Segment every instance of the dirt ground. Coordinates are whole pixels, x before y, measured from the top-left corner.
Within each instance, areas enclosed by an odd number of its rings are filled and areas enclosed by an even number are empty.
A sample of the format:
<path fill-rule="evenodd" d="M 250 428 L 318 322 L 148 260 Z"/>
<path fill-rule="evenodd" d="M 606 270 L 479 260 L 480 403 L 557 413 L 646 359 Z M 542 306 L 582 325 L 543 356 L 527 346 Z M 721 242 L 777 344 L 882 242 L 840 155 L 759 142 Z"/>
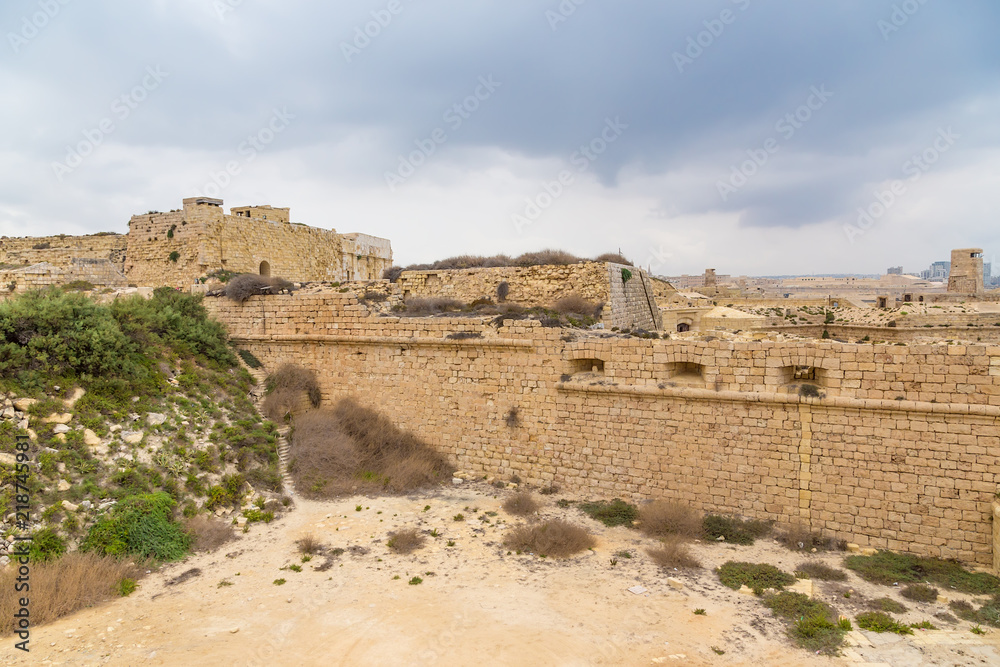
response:
<path fill-rule="evenodd" d="M 628 527 L 606 528 L 574 508 L 555 505 L 565 494 L 543 497 L 542 517 L 566 517 L 592 530 L 599 542 L 595 550 L 563 561 L 509 553 L 500 545 L 504 531 L 519 520 L 500 509 L 507 492 L 481 483 L 469 483 L 411 497 L 351 498 L 333 502 L 298 501 L 294 510 L 268 526 L 258 524 L 214 553 L 194 556 L 148 575 L 134 594 L 32 630 L 30 656 L 14 650 L 12 637 L 0 638 L 0 663 L 11 665 L 464 665 L 770 665 L 1000 665 L 1000 631 L 974 636 L 966 624 L 934 619 L 947 605 L 909 603 L 890 588 L 869 585 L 852 575 L 846 586 L 816 583 L 816 595 L 852 617 L 868 599 L 889 595 L 911 609 L 899 617 L 907 622 L 929 620 L 942 629 L 901 637 L 850 632 L 843 658 L 818 657 L 791 645 L 781 624 L 753 597 L 722 587 L 712 569 L 730 559 L 770 563 L 789 571 L 810 557 L 839 567 L 844 554 L 795 554 L 768 538 L 751 547 L 699 542 L 692 547 L 704 568 L 693 572 L 663 572 L 644 553 L 656 543 Z M 385 544 L 389 532 L 407 526 L 438 534 L 409 556 L 393 554 Z M 343 553 L 302 561 L 294 542 L 308 533 Z M 677 591 L 666 582 L 673 575 L 684 587 Z M 856 591 L 845 608 L 844 588 Z M 627 590 L 637 585 L 647 590 L 637 594 Z"/>

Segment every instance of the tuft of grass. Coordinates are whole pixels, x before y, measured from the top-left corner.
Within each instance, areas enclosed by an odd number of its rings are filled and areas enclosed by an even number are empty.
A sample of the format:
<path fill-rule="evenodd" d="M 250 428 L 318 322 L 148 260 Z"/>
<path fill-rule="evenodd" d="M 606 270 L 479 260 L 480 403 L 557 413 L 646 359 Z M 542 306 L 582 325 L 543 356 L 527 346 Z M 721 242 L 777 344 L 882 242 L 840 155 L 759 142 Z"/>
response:
<path fill-rule="evenodd" d="M 670 569 L 689 569 L 702 567 L 700 562 L 692 555 L 688 546 L 680 536 L 672 535 L 662 539 L 661 546 L 646 551 L 648 555 L 659 567 Z"/>
<path fill-rule="evenodd" d="M 554 519 L 535 525 L 521 525 L 510 530 L 504 537 L 503 544 L 506 548 L 522 552 L 532 552 L 541 556 L 549 556 L 557 558 L 564 558 L 593 547 L 596 543 L 595 539 L 583 528 L 559 519 Z"/>
<path fill-rule="evenodd" d="M 912 584 L 905 587 L 901 590 L 901 595 L 906 598 L 918 602 L 922 602 L 929 603 L 934 602 L 938 599 L 939 591 L 935 588 L 922 584 Z"/>
<path fill-rule="evenodd" d="M 918 623 L 910 624 L 909 628 L 916 629 L 936 630 L 939 629 L 929 621 L 925 620 Z"/>
<path fill-rule="evenodd" d="M 963 600 L 956 600 L 949 603 L 949 607 L 960 618 L 969 622 L 984 623 L 994 627 L 1000 627 L 1000 594 L 997 594 L 990 600 L 984 603 L 979 609 L 975 609 L 971 604 Z"/>
<path fill-rule="evenodd" d="M 456 522 L 460 522 L 465 520 L 465 515 L 460 513 L 453 516 L 453 520 Z"/>
<path fill-rule="evenodd" d="M 423 546 L 425 539 L 416 529 L 411 528 L 398 531 L 390 535 L 390 539 L 386 542 L 389 549 L 398 554 L 409 554 Z"/>
<path fill-rule="evenodd" d="M 310 533 L 298 539 L 296 543 L 299 552 L 303 554 L 314 555 L 322 551 L 323 547 L 322 544 L 314 534 Z"/>
<path fill-rule="evenodd" d="M 283 585 L 287 582 L 284 578 L 275 579 L 272 583 L 277 586 Z"/>
<path fill-rule="evenodd" d="M 794 551 L 810 551 L 815 548 L 817 551 L 842 550 L 846 549 L 846 542 L 823 534 L 819 532 L 813 532 L 807 527 L 800 524 L 796 524 L 781 530 L 776 539 L 785 547 Z"/>
<path fill-rule="evenodd" d="M 799 578 L 804 578 L 828 581 L 847 581 L 847 573 L 843 571 L 818 562 L 806 562 L 799 565 L 795 571 L 795 575 Z"/>
<path fill-rule="evenodd" d="M 422 584 L 423 580 L 422 578 L 418 576 L 413 576 L 408 582 L 409 585 L 417 585 Z"/>
<path fill-rule="evenodd" d="M 753 544 L 755 540 L 769 534 L 772 525 L 768 522 L 756 520 L 744 520 L 736 516 L 706 515 L 703 521 L 703 529 L 706 539 L 718 540 L 721 536 L 727 542 L 735 544 L 748 546 Z"/>
<path fill-rule="evenodd" d="M 845 567 L 854 571 L 864 579 L 873 583 L 888 585 L 896 583 L 932 583 L 964 593 L 980 595 L 1000 593 L 1000 578 L 987 573 L 969 571 L 962 567 L 957 561 L 895 553 L 890 551 L 880 551 L 871 556 L 853 555 L 845 558 Z"/>
<path fill-rule="evenodd" d="M 670 535 L 676 535 L 685 538 L 693 539 L 701 536 L 702 532 L 703 519 L 698 511 L 680 502 L 665 500 L 657 500 L 640 507 L 638 513 L 639 529 L 648 536 L 661 538 Z"/>
<path fill-rule="evenodd" d="M 833 609 L 821 601 L 815 600 L 806 595 L 794 592 L 783 591 L 778 593 L 765 596 L 761 602 L 777 617 L 792 620 L 805 617 L 820 616 L 832 621 L 836 618 Z"/>
<path fill-rule="evenodd" d="M 621 526 L 631 526 L 638 517 L 638 510 L 636 506 L 617 498 L 609 502 L 604 501 L 584 502 L 578 504 L 579 509 L 592 518 L 599 521 L 608 527 Z"/>
<path fill-rule="evenodd" d="M 80 551 L 92 551 L 101 555 L 120 557 L 133 556 L 153 558 L 162 561 L 172 561 L 180 559 L 186 554 L 192 539 L 171 516 L 176 503 L 167 493 L 159 493 L 127 497 L 112 508 L 109 512 L 94 523 L 80 546 Z"/>
<path fill-rule="evenodd" d="M 208 515 L 201 514 L 190 518 L 184 522 L 184 530 L 191 540 L 192 550 L 202 552 L 208 552 L 213 551 L 223 544 L 236 538 L 232 525 Z"/>
<path fill-rule="evenodd" d="M 897 601 L 887 597 L 875 599 L 868 604 L 871 608 L 879 611 L 891 613 L 904 613 L 908 610 L 905 606 Z"/>
<path fill-rule="evenodd" d="M 798 646 L 811 652 L 830 656 L 837 655 L 847 630 L 841 623 L 834 623 L 822 615 L 802 617 L 787 630 L 789 635 Z"/>
<path fill-rule="evenodd" d="M 72 552 L 54 560 L 32 564 L 30 576 L 31 594 L 31 621 L 33 626 L 39 626 L 49 623 L 87 607 L 92 607 L 121 594 L 128 586 L 122 587 L 122 582 L 129 580 L 134 582 L 138 579 L 140 571 L 136 565 L 114 557 L 90 553 Z M 13 615 L 19 608 L 19 598 L 24 597 L 24 593 L 14 590 L 19 571 L 14 567 L 9 567 L 0 572 L 0 634 L 8 634 L 15 631 L 16 620 Z"/>
<path fill-rule="evenodd" d="M 856 617 L 856 621 L 859 628 L 879 633 L 890 632 L 902 635 L 907 634 L 913 634 L 912 629 L 908 626 L 897 621 L 886 613 L 879 611 L 873 611 L 860 614 Z"/>
<path fill-rule="evenodd" d="M 132 593 L 137 589 L 137 583 L 136 579 L 129 577 L 122 578 L 117 584 L 116 588 L 118 595 L 122 597 L 126 597 Z"/>
<path fill-rule="evenodd" d="M 511 496 L 505 500 L 502 506 L 507 513 L 517 516 L 526 516 L 534 514 L 540 507 L 530 492 L 526 491 L 521 491 Z"/>
<path fill-rule="evenodd" d="M 707 615 L 706 609 L 702 608 L 697 608 L 699 609 L 695 609 L 693 613 L 696 615 Z"/>
<path fill-rule="evenodd" d="M 779 590 L 795 582 L 795 577 L 769 564 L 759 564 L 744 562 L 728 561 L 719 567 L 717 571 L 722 584 L 737 591 L 743 584 L 753 590 L 756 595 L 760 595 L 768 588 Z"/>

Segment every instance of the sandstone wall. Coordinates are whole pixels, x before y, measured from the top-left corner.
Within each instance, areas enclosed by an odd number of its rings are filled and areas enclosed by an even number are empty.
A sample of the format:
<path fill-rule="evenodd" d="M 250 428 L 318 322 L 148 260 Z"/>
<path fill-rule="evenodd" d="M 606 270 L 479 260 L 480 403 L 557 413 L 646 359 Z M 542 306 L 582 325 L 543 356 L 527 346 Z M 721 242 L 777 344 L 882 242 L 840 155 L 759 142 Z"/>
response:
<path fill-rule="evenodd" d="M 759 330 L 820 338 L 825 330 L 833 338 L 855 341 L 859 341 L 867 337 L 870 342 L 920 342 L 930 339 L 945 342 L 949 340 L 983 343 L 1000 343 L 1000 327 L 990 326 L 970 326 L 947 327 L 934 326 L 906 327 L 881 327 L 870 325 L 849 325 L 832 323 L 832 324 L 769 326 L 765 324 Z"/>
<path fill-rule="evenodd" d="M 126 236 L 119 234 L 108 233 L 83 236 L 71 236 L 63 235 L 44 237 L 0 237 L 0 265 L 6 264 L 24 266 L 47 263 L 63 269 L 69 268 L 74 258 L 108 259 L 121 270 L 123 266 L 126 243 Z M 38 248 L 34 246 L 48 246 Z"/>
<path fill-rule="evenodd" d="M 228 326 L 234 338 L 271 368 L 288 361 L 318 370 L 325 401 L 352 394 L 443 450 L 460 468 L 475 473 L 519 476 L 531 484 L 555 484 L 590 494 L 677 498 L 706 511 L 730 512 L 787 523 L 798 522 L 857 543 L 992 565 L 991 504 L 1000 472 L 1000 347 L 981 345 L 848 345 L 831 342 L 757 342 L 652 340 L 576 335 L 577 340 L 562 341 L 564 330 L 544 328 L 534 321 L 508 321 L 496 329 L 482 319 L 372 317 L 351 293 L 254 297 L 242 305 L 223 299 L 206 299 L 207 307 Z M 792 373 L 798 367 L 814 368 L 823 398 L 800 398 Z M 447 334 L 478 331 L 482 338 L 453 340 Z M 506 416 L 517 407 L 517 426 L 508 426 Z"/>

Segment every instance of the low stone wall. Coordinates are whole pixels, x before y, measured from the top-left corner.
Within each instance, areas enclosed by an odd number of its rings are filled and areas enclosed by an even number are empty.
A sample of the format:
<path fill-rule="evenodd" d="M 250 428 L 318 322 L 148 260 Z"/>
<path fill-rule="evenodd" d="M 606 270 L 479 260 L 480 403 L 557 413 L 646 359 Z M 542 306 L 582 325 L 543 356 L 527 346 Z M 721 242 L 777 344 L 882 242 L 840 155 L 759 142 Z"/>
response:
<path fill-rule="evenodd" d="M 1000 345 L 853 345 L 828 341 L 748 342 L 600 337 L 542 327 L 536 321 L 510 321 L 492 327 L 487 319 L 375 317 L 351 294 L 256 296 L 241 305 L 225 299 L 205 299 L 210 312 L 227 325 L 235 341 L 272 368 L 288 361 L 317 370 L 326 403 L 348 394 L 381 411 L 403 427 L 425 438 L 463 469 L 476 474 L 517 475 L 530 484 L 558 486 L 593 495 L 677 499 L 704 511 L 731 512 L 786 524 L 797 523 L 864 545 L 993 565 L 992 501 L 1000 480 Z M 808 373 L 821 397 L 800 397 L 795 372 Z"/>
<path fill-rule="evenodd" d="M 866 325 L 848 325 L 833 323 L 829 324 L 768 326 L 759 327 L 758 331 L 768 331 L 817 338 L 821 338 L 825 330 L 831 338 L 853 341 L 879 342 L 904 343 L 922 342 L 929 339 L 941 341 L 964 341 L 982 343 L 1000 343 L 1000 327 L 990 326 L 959 326 L 881 327 Z"/>

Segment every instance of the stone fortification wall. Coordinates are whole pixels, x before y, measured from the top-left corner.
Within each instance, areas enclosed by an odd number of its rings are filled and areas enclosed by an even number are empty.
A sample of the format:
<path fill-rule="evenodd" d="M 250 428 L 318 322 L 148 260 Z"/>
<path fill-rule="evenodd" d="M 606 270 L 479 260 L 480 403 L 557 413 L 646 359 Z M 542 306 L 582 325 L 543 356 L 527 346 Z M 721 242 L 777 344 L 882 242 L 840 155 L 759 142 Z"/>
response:
<path fill-rule="evenodd" d="M 111 233 L 82 236 L 71 236 L 63 235 L 43 237 L 0 237 L 0 265 L 16 265 L 21 267 L 45 263 L 64 269 L 69 269 L 74 258 L 104 259 L 112 262 L 120 271 L 123 267 L 126 242 L 125 235 Z"/>
<path fill-rule="evenodd" d="M 388 414 L 397 423 L 429 440 L 463 469 L 474 473 L 519 476 L 530 484 L 552 484 L 591 494 L 675 498 L 701 509 L 805 525 L 860 544 L 992 564 L 991 505 L 1000 470 L 1000 345 L 849 345 L 829 341 L 749 342 L 600 337 L 541 327 L 536 321 L 509 321 L 496 328 L 483 319 L 375 317 L 350 293 L 257 296 L 240 305 L 225 299 L 205 299 L 210 311 L 228 326 L 234 339 L 261 359 L 270 370 L 287 361 L 317 370 L 326 402 L 349 394 Z M 820 389 L 818 398 L 799 395 L 803 377 Z M 481 338 L 447 338 L 459 333 L 478 333 Z"/>

